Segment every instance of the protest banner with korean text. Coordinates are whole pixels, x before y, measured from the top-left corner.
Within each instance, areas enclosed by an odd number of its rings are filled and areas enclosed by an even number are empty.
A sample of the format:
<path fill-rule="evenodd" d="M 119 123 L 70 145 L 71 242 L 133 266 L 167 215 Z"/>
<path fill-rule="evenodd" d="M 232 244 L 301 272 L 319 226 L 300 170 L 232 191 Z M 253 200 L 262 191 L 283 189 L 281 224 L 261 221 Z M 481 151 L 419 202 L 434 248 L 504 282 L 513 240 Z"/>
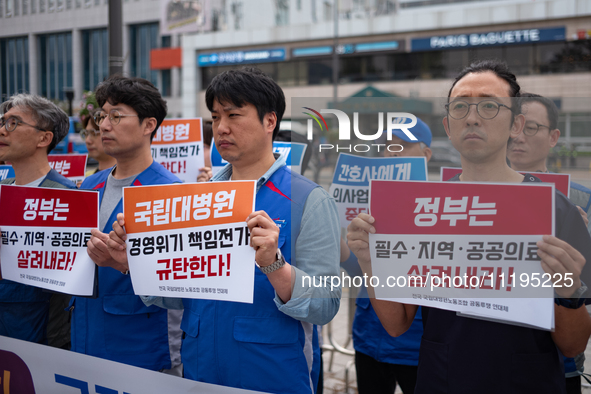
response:
<path fill-rule="evenodd" d="M 391 180 L 408 180 L 427 181 L 427 166 L 425 157 L 408 157 L 372 158 L 340 153 L 338 158 L 329 192 L 334 199 L 338 209 L 341 227 L 346 228 L 353 219 L 360 213 L 369 213 L 369 183 L 370 179 Z"/>
<path fill-rule="evenodd" d="M 197 393 L 220 394 L 254 394 L 259 392 L 216 385 L 195 381 L 79 353 L 6 337 L 0 335 L 0 392 L 4 394 L 81 394 L 168 393 L 182 394 Z"/>
<path fill-rule="evenodd" d="M 372 180 L 370 186 L 370 211 L 375 220 L 376 234 L 370 234 L 370 246 L 373 275 L 379 277 L 382 284 L 375 288 L 377 298 L 402 300 L 406 303 L 436 307 L 499 320 L 551 329 L 553 325 L 553 285 L 563 279 L 544 273 L 537 252 L 537 243 L 545 234 L 554 235 L 554 184 L 507 184 L 444 182 L 393 182 Z"/>
<path fill-rule="evenodd" d="M 273 144 L 273 152 L 286 155 L 286 165 L 293 171 L 299 174 L 301 173 L 301 167 L 307 146 L 306 144 L 302 143 L 279 141 L 275 141 Z M 223 159 L 212 140 L 210 155 L 212 166 L 212 170 L 213 176 L 229 163 Z"/>
<path fill-rule="evenodd" d="M 124 189 L 124 208 L 127 236 L 127 252 L 132 282 L 136 295 L 147 295 L 222 300 L 253 303 L 255 250 L 250 245 L 250 235 L 245 220 L 254 210 L 256 183 L 252 181 L 233 181 L 153 186 L 129 187 Z"/>
<path fill-rule="evenodd" d="M 12 166 L 13 165 L 0 165 L 0 181 L 1 181 L 8 178 L 14 178 L 15 176 L 14 170 Z"/>
<path fill-rule="evenodd" d="M 158 162 L 184 182 L 196 182 L 200 167 L 204 167 L 204 160 L 202 130 L 202 118 L 194 118 L 192 119 L 165 119 L 159 128 L 151 143 L 152 157 Z"/>
<path fill-rule="evenodd" d="M 55 155 L 48 155 L 48 159 L 50 167 L 55 170 L 63 176 L 73 181 L 84 181 L 88 154 L 67 154 L 59 155 Z"/>
<path fill-rule="evenodd" d="M 93 295 L 95 265 L 87 254 L 86 245 L 91 236 L 90 229 L 98 227 L 99 194 L 93 191 L 41 188 L 21 186 L 0 185 L 0 224 L 1 236 L 0 259 L 3 278 L 24 284 L 74 295 Z"/>
<path fill-rule="evenodd" d="M 522 175 L 529 174 L 534 176 L 538 178 L 543 182 L 548 183 L 553 183 L 558 191 L 562 192 L 568 199 L 570 196 L 570 174 L 545 173 L 537 172 L 530 172 L 518 171 Z M 447 181 L 456 175 L 462 173 L 462 169 L 457 167 L 441 167 L 440 172 L 440 181 Z"/>

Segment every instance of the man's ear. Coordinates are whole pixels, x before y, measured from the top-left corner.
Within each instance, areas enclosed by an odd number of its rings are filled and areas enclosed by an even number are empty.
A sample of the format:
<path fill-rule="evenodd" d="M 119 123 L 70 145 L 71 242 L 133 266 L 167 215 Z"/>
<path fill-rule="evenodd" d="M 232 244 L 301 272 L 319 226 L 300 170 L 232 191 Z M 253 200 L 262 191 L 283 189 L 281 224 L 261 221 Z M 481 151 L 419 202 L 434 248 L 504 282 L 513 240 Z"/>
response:
<path fill-rule="evenodd" d="M 550 131 L 550 146 L 551 148 L 555 147 L 557 143 L 561 133 L 559 129 L 555 129 Z"/>
<path fill-rule="evenodd" d="M 522 114 L 520 114 L 515 116 L 513 123 L 511 127 L 511 132 L 510 136 L 511 138 L 515 138 L 520 135 L 523 131 L 525 124 L 525 116 Z"/>
<path fill-rule="evenodd" d="M 429 162 L 429 161 L 432 156 L 432 152 L 430 148 L 429 147 L 425 147 L 423 150 L 423 153 L 425 157 L 427 162 Z"/>
<path fill-rule="evenodd" d="M 272 134 L 277 124 L 277 116 L 275 112 L 268 112 L 264 117 L 263 121 L 263 125 L 265 129 L 266 132 L 270 132 Z"/>
<path fill-rule="evenodd" d="M 450 134 L 448 119 L 448 118 L 449 117 L 445 116 L 442 121 L 445 131 L 448 137 L 448 139 L 451 139 Z"/>
<path fill-rule="evenodd" d="M 144 119 L 145 125 L 143 135 L 150 135 L 154 132 L 156 128 L 157 122 L 156 118 L 152 117 Z"/>
<path fill-rule="evenodd" d="M 49 131 L 45 131 L 41 132 L 41 131 L 37 134 L 39 134 L 39 138 L 37 146 L 39 148 L 45 147 L 46 148 L 50 145 L 53 139 L 53 132 Z"/>

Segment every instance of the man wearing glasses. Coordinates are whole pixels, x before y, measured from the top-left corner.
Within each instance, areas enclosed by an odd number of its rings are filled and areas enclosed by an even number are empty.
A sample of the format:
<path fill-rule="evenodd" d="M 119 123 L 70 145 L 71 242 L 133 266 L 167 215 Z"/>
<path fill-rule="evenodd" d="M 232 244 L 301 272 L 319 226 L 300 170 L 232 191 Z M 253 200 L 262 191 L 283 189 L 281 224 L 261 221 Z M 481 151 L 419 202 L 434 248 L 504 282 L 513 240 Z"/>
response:
<path fill-rule="evenodd" d="M 17 94 L 0 105 L 0 161 L 11 162 L 15 172 L 15 178 L 4 179 L 0 184 L 12 184 L 26 186 L 76 189 L 75 184 L 49 167 L 47 155 L 67 134 L 69 129 L 69 121 L 65 112 L 47 99 L 35 95 Z M 66 349 L 70 348 L 70 331 L 68 319 L 69 315 L 65 310 L 70 299 L 69 295 L 49 292 L 38 288 L 6 280 L 0 280 L 0 335 L 53 346 Z"/>
<path fill-rule="evenodd" d="M 509 142 L 507 149 L 507 157 L 511 163 L 511 167 L 516 171 L 539 172 L 548 172 L 546 162 L 551 149 L 557 144 L 560 133 L 558 126 L 559 111 L 554 102 L 549 99 L 536 94 L 528 93 L 521 94 L 522 111 L 526 120 L 523 132 Z M 581 353 L 574 358 L 564 358 L 565 366 L 566 386 L 568 394 L 581 393 L 581 375 L 584 369 L 585 354 Z M 588 227 L 588 230 L 591 234 L 591 226 L 588 221 L 591 216 L 591 190 L 572 181 L 570 187 L 570 199 L 577 207 Z"/>
<path fill-rule="evenodd" d="M 171 373 L 180 375 L 180 344 L 181 340 L 180 321 L 182 312 L 162 309 L 156 306 L 146 307 L 139 297 L 134 294 L 127 268 L 118 263 L 115 258 L 120 251 L 109 250 L 106 243 L 117 214 L 122 212 L 122 187 L 131 186 L 169 184 L 181 181 L 152 159 L 151 141 L 167 113 L 167 106 L 157 89 L 149 82 L 143 79 L 112 76 L 97 86 L 96 97 L 100 110 L 95 114 L 94 121 L 99 126 L 103 146 L 106 153 L 116 159 L 116 166 L 91 176 L 84 181 L 80 188 L 98 190 L 100 194 L 99 229 L 93 229 L 87 250 L 90 257 L 98 266 L 98 288 L 96 298 L 73 297 L 71 305 L 72 315 L 72 350 L 86 354 L 157 371 L 167 370 Z"/>
<path fill-rule="evenodd" d="M 547 165 L 547 159 L 551 149 L 557 144 L 561 131 L 557 128 L 559 111 L 554 102 L 547 98 L 531 93 L 522 93 L 521 97 L 522 109 L 526 122 L 523 132 L 511 140 L 507 148 L 507 156 L 513 169 L 517 171 L 540 172 L 548 172 Z M 588 230 L 591 234 L 591 226 L 589 222 L 591 218 L 591 190 L 575 182 L 571 182 L 570 189 L 570 199 L 577 206 L 588 227 Z"/>
<path fill-rule="evenodd" d="M 562 194 L 556 193 L 556 237 L 545 235 L 537 244 L 542 267 L 547 272 L 573 273 L 573 286 L 556 288 L 555 309 L 555 332 L 550 332 L 524 327 L 458 316 L 455 312 L 434 308 L 422 307 L 424 330 L 420 351 L 416 393 L 565 393 L 564 372 L 560 354 L 573 357 L 584 350 L 591 333 L 591 319 L 583 304 L 586 287 L 581 279 L 585 263 L 591 259 L 591 241 L 579 212 Z M 525 122 L 517 100 L 510 98 L 519 96 L 520 86 L 505 64 L 497 61 L 482 61 L 473 64 L 462 71 L 455 80 L 448 95 L 447 116 L 443 119 L 444 128 L 453 145 L 461 153 L 462 173 L 450 181 L 516 183 L 536 181 L 532 175 L 524 176 L 511 169 L 506 163 L 506 148 L 509 138 L 515 138 L 522 132 Z M 385 329 L 392 335 L 400 335 L 406 331 L 412 322 L 418 306 L 377 300 L 369 288 L 371 302 Z M 371 275 L 368 233 L 375 233 L 374 218 L 367 214 L 360 214 L 348 227 L 349 247 L 357 256 L 364 272 Z"/>

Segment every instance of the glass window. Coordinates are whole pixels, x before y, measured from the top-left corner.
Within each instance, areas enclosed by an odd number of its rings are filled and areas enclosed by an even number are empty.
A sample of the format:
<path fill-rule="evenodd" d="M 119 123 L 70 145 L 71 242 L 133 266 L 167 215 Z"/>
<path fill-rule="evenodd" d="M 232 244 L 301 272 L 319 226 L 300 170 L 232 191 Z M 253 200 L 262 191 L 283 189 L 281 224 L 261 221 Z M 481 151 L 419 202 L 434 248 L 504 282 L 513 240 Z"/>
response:
<path fill-rule="evenodd" d="M 0 100 L 3 101 L 13 94 L 25 92 L 29 92 L 29 77 L 28 73 L 29 69 L 28 60 L 28 37 L 8 38 L 0 41 Z"/>
<path fill-rule="evenodd" d="M 307 70 L 308 84 L 312 85 L 327 84 L 332 84 L 332 59 L 328 58 L 326 59 L 319 59 L 309 60 L 307 63 Z"/>
<path fill-rule="evenodd" d="M 138 77 L 145 78 L 155 85 L 158 83 L 158 70 L 150 70 L 150 50 L 158 47 L 158 23 L 135 25 L 130 26 L 130 70 L 132 75 Z"/>
<path fill-rule="evenodd" d="M 167 70 L 161 70 L 161 79 L 162 85 L 161 92 L 162 96 L 166 97 L 170 97 L 172 95 L 171 86 L 171 70 L 169 69 Z"/>
<path fill-rule="evenodd" d="M 282 62 L 277 64 L 277 83 L 283 86 L 296 86 L 298 83 L 298 68 L 299 62 L 295 61 L 293 62 Z"/>
<path fill-rule="evenodd" d="M 44 13 L 45 11 L 45 0 L 39 0 L 39 13 Z"/>
<path fill-rule="evenodd" d="M 19 0 L 13 0 L 14 2 L 14 6 L 13 10 L 14 16 L 18 16 L 19 14 L 20 3 Z"/>
<path fill-rule="evenodd" d="M 57 34 L 38 36 L 38 55 L 39 88 L 40 94 L 50 99 L 65 100 L 64 88 L 72 87 L 72 37 L 71 33 L 60 33 Z"/>
<path fill-rule="evenodd" d="M 108 33 L 106 29 L 91 30 L 83 31 L 82 36 L 84 79 L 84 89 L 92 92 L 98 83 L 105 79 L 108 75 Z"/>

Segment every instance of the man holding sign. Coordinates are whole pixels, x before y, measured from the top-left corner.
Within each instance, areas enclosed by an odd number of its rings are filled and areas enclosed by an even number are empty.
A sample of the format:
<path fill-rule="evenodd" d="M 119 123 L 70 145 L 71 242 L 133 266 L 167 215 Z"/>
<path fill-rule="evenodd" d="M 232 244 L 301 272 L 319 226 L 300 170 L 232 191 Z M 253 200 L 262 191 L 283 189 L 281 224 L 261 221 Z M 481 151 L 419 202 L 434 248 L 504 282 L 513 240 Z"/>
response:
<path fill-rule="evenodd" d="M 546 273 L 572 276 L 572 286 L 566 287 L 565 281 L 557 283 L 565 287 L 556 287 L 555 329 L 552 333 L 536 329 L 458 316 L 454 311 L 423 307 L 424 334 L 421 346 L 416 393 L 467 392 L 483 392 L 487 393 L 510 392 L 565 393 L 563 368 L 559 355 L 573 356 L 584 350 L 591 331 L 591 320 L 583 304 L 586 287 L 580 278 L 585 262 L 591 259 L 591 242 L 576 208 L 564 197 L 556 193 L 556 237 L 546 235 L 537 244 L 542 267 Z M 461 154 L 463 172 L 455 179 L 461 182 L 483 182 L 516 183 L 529 182 L 536 178 L 521 175 L 509 168 L 506 162 L 506 147 L 508 139 L 519 135 L 525 122 L 516 102 L 509 99 L 518 95 L 520 89 L 515 77 L 504 64 L 494 61 L 481 61 L 473 64 L 461 72 L 454 82 L 449 94 L 448 114 L 443 121 L 447 133 L 454 146 Z M 392 335 L 399 335 L 407 331 L 419 306 L 385 301 L 372 298 L 371 302 L 386 330 Z M 371 215 L 361 214 L 350 224 L 348 231 L 349 246 L 358 257 L 363 270 L 370 275 L 369 233 L 375 233 L 375 220 Z"/>
<path fill-rule="evenodd" d="M 39 96 L 24 94 L 20 94 L 12 97 L 0 106 L 0 160 L 11 162 L 15 172 L 15 178 L 7 178 L 0 183 L 39 187 L 76 189 L 75 184 L 49 167 L 47 154 L 68 134 L 69 121 L 65 112 L 48 100 Z M 63 310 L 67 307 L 70 296 L 58 293 L 51 293 L 38 288 L 6 280 L 0 280 L 0 335 L 40 343 L 44 343 L 61 348 L 70 348 L 70 332 L 67 313 Z"/>
<path fill-rule="evenodd" d="M 214 176 L 213 181 L 232 181 L 257 180 L 256 210 L 245 219 L 251 233 L 250 242 L 255 251 L 254 304 L 199 299 L 183 299 L 184 313 L 181 327 L 185 333 L 182 350 L 185 377 L 209 383 L 275 393 L 315 393 L 319 370 L 319 350 L 315 325 L 327 324 L 339 309 L 341 286 L 311 286 L 327 276 L 338 276 L 340 236 L 336 206 L 326 191 L 312 182 L 286 168 L 284 157 L 274 157 L 273 141 L 285 109 L 285 99 L 281 88 L 270 78 L 257 69 L 243 69 L 225 72 L 215 77 L 206 91 L 206 102 L 212 113 L 215 144 L 223 158 L 230 163 Z M 122 215 L 110 235 L 113 247 L 124 251 L 126 237 L 122 227 L 124 223 Z M 150 302 L 162 303 L 170 300 L 159 298 Z"/>
<path fill-rule="evenodd" d="M 72 303 L 72 350 L 86 354 L 157 371 L 180 367 L 180 312 L 168 311 L 155 306 L 146 307 L 138 296 L 134 294 L 127 268 L 116 260 L 117 252 L 107 248 L 108 233 L 122 209 L 122 189 L 127 186 L 153 185 L 180 182 L 178 178 L 152 159 L 150 143 L 167 112 L 167 106 L 157 89 L 149 82 L 143 79 L 112 76 L 97 86 L 96 96 L 100 109 L 95 115 L 95 122 L 100 128 L 102 141 L 105 152 L 117 160 L 117 165 L 87 178 L 80 188 L 96 190 L 100 193 L 99 229 L 93 229 L 91 238 L 88 244 L 88 254 L 98 266 L 98 293 L 96 299 L 74 297 Z M 180 375 L 180 369 L 170 372 Z"/>

